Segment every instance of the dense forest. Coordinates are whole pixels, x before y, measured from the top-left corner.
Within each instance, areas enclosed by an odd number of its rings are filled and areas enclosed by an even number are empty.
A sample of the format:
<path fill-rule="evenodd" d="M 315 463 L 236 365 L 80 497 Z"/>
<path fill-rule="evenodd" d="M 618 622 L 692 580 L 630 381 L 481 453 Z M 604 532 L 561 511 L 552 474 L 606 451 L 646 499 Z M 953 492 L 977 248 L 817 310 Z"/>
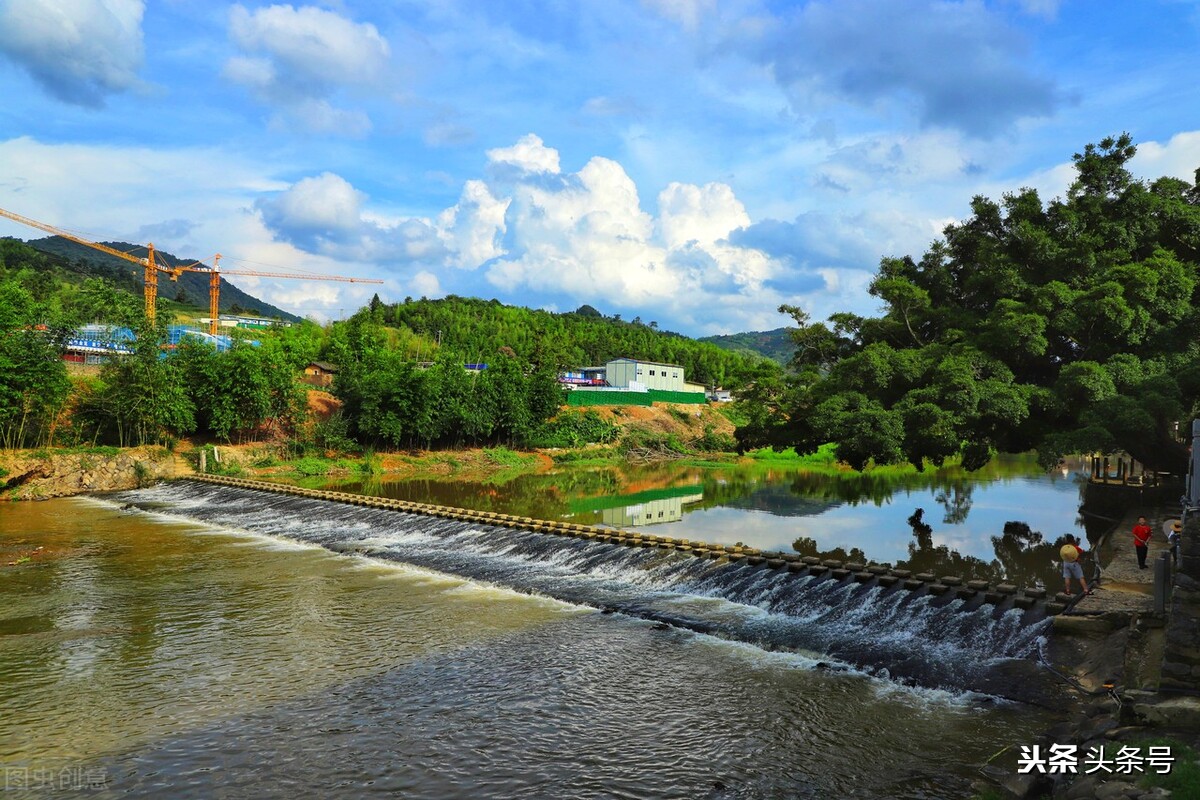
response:
<path fill-rule="evenodd" d="M 711 382 L 743 382 L 781 369 L 760 358 L 734 354 L 641 324 L 605 318 L 587 308 L 565 316 L 456 297 L 386 306 L 377 299 L 347 320 L 321 326 L 308 321 L 250 334 L 223 353 L 202 342 L 185 340 L 174 352 L 165 347 L 164 321 L 182 306 L 163 300 L 157 328 L 145 324 L 139 285 L 102 279 L 72 263 L 8 238 L 0 242 L 0 394 L 0 444 L 6 447 L 89 443 L 136 444 L 171 441 L 194 433 L 226 441 L 307 438 L 318 447 L 422 447 L 471 444 L 568 445 L 597 440 L 611 434 L 609 427 L 577 413 L 550 424 L 564 401 L 555 375 L 560 366 L 577 366 L 572 354 L 587 353 L 600 362 L 617 355 L 682 362 Z M 138 333 L 133 354 L 109 360 L 96 374 L 70 376 L 60 357 L 67 338 L 78 325 L 95 319 L 130 328 Z M 334 391 L 344 404 L 340 415 L 316 427 L 304 424 L 304 392 L 295 382 L 303 366 L 317 358 L 340 365 Z M 464 363 L 487 363 L 483 371 L 466 371 Z"/>
<path fill-rule="evenodd" d="M 999 201 L 974 197 L 969 219 L 950 225 L 922 257 L 884 257 L 869 290 L 886 308 L 879 318 L 834 313 L 827 323 L 813 322 L 798 307 L 782 307 L 796 319 L 794 377 L 754 386 L 757 414 L 738 434 L 743 446 L 769 444 L 811 452 L 824 442 L 837 442 L 837 457 L 853 466 L 908 461 L 918 465 L 960 454 L 968 468 L 980 467 L 995 451 L 1018 452 L 1036 449 L 1047 467 L 1067 453 L 1125 451 L 1151 467 L 1181 473 L 1187 458 L 1174 426 L 1200 412 L 1200 171 L 1193 183 L 1166 176 L 1150 182 L 1135 179 L 1126 167 L 1136 150 L 1128 134 L 1103 140 L 1074 156 L 1076 176 L 1065 197 L 1045 203 L 1032 188 L 1006 195 Z"/>
<path fill-rule="evenodd" d="M 766 331 L 755 331 L 702 337 L 698 341 L 714 344 L 724 349 L 752 356 L 762 356 L 783 365 L 790 363 L 795 351 L 795 343 L 792 337 L 793 328 L 783 327 Z"/>
<path fill-rule="evenodd" d="M 573 368 L 602 365 L 612 358 L 631 357 L 683 365 L 687 380 L 710 386 L 738 386 L 746 382 L 747 376 L 765 367 L 758 355 L 731 351 L 675 333 L 660 331 L 655 321 L 644 322 L 638 317 L 626 322 L 617 315 L 607 317 L 587 304 L 570 313 L 555 313 L 501 304 L 498 300 L 484 300 L 451 296 L 440 300 L 410 300 L 394 305 L 377 305 L 374 309 L 376 321 L 410 331 L 425 341 L 440 342 L 441 346 L 459 353 L 475 362 L 506 347 L 520 360 L 541 368 Z"/>

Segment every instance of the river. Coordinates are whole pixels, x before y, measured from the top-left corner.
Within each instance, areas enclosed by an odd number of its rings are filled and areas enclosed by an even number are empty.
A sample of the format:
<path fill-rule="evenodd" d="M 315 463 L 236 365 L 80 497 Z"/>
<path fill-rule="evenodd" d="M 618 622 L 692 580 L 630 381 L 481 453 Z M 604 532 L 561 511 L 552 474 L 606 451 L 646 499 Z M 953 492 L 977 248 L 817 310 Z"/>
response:
<path fill-rule="evenodd" d="M 197 484 L 178 484 L 108 496 L 0 506 L 0 555 L 46 548 L 23 565 L 0 568 L 0 762 L 9 777 L 55 773 L 104 784 L 93 796 L 258 797 L 401 795 L 408 797 L 784 797 L 939 798 L 967 796 L 978 765 L 1006 744 L 1026 742 L 1054 716 L 1036 706 L 1003 700 L 1003 668 L 1033 651 L 1040 628 L 1006 618 L 906 606 L 703 578 L 662 555 L 570 540 L 558 551 L 527 534 Z M 368 543 L 371 556 L 334 553 L 328 547 L 343 542 Z"/>

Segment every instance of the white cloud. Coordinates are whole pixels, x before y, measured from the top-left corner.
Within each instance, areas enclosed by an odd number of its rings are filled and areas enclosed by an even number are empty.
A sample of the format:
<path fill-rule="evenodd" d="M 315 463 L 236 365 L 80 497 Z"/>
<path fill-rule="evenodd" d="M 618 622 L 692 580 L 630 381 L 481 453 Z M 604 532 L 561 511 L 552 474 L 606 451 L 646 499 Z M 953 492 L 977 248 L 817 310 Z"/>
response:
<path fill-rule="evenodd" d="M 702 187 L 672 182 L 659 195 L 659 223 L 666 246 L 673 248 L 681 247 L 692 241 L 707 245 L 727 236 L 729 232 L 750 225 L 750 219 L 743 206 L 734 195 L 733 191 L 727 184 L 709 183 Z"/>
<path fill-rule="evenodd" d="M 464 186 L 460 200 L 456 205 L 442 212 L 437 219 L 438 234 L 449 254 L 449 263 L 456 267 L 474 268 L 503 254 L 501 239 L 506 229 L 505 216 L 510 201 L 495 198 L 483 181 L 469 179 Z"/>
<path fill-rule="evenodd" d="M 1164 145 L 1153 141 L 1139 144 L 1137 152 L 1130 164 L 1131 170 L 1143 178 L 1153 180 L 1164 175 L 1178 178 L 1193 183 L 1196 179 L 1196 172 L 1200 167 L 1200 131 L 1189 131 L 1176 134 Z"/>
<path fill-rule="evenodd" d="M 389 44 L 373 24 L 355 22 L 334 12 L 310 6 L 274 5 L 252 11 L 235 4 L 230 11 L 229 38 L 244 54 L 231 57 L 224 66 L 224 77 L 249 89 L 258 99 L 281 109 L 273 121 L 277 128 L 300 125 L 313 132 L 362 136 L 371 129 L 365 112 L 335 108 L 329 100 L 339 89 L 368 87 L 381 84 L 391 55 Z"/>
<path fill-rule="evenodd" d="M 560 172 L 559 155 L 557 150 L 546 147 L 540 137 L 532 133 L 524 135 L 513 146 L 506 148 L 496 148 L 487 151 L 487 157 L 492 164 L 505 165 L 516 167 L 525 172 L 537 173 L 539 172 L 556 174 Z"/>
<path fill-rule="evenodd" d="M 143 0 L 0 0 L 0 51 L 22 67 L 53 96 L 66 102 L 91 107 L 101 107 L 107 95 L 127 90 L 138 83 L 137 74 L 143 59 L 143 34 L 141 26 L 144 10 Z"/>
<path fill-rule="evenodd" d="M 283 191 L 257 200 L 255 204 L 265 226 L 283 240 L 307 251 L 334 257 L 338 256 L 396 267 L 427 260 L 442 261 L 445 257 L 445 250 L 431 221 L 423 218 L 390 218 L 366 214 L 362 208 L 366 197 L 341 176 L 327 172 L 317 176 L 302 179 Z"/>
<path fill-rule="evenodd" d="M 279 195 L 269 207 L 275 219 L 286 220 L 291 228 L 312 231 L 313 235 L 331 239 L 341 239 L 354 233 L 361 224 L 361 210 L 365 195 L 354 188 L 340 176 L 327 172 L 316 177 L 304 178 Z"/>
<path fill-rule="evenodd" d="M 436 275 L 427 271 L 418 271 L 408 282 L 408 287 L 411 296 L 418 296 L 431 298 L 440 296 L 442 292 L 439 281 Z"/>
<path fill-rule="evenodd" d="M 264 222 L 280 239 L 317 253 L 345 252 L 389 266 L 421 264 L 425 295 L 442 291 L 436 269 L 481 270 L 489 282 L 528 303 L 603 302 L 652 318 L 714 331 L 752 324 L 777 324 L 775 309 L 783 299 L 765 285 L 782 266 L 761 250 L 729 241 L 731 233 L 751 223 L 747 212 L 730 187 L 716 182 L 700 186 L 672 182 L 658 197 L 658 218 L 642 208 L 636 185 L 617 161 L 595 156 L 576 172 L 563 173 L 558 152 L 530 133 L 512 146 L 488 151 L 490 180 L 467 180 L 457 203 L 433 218 L 389 217 L 368 211 L 362 194 L 340 177 L 329 173 L 300 181 L 286 191 L 257 202 Z"/>

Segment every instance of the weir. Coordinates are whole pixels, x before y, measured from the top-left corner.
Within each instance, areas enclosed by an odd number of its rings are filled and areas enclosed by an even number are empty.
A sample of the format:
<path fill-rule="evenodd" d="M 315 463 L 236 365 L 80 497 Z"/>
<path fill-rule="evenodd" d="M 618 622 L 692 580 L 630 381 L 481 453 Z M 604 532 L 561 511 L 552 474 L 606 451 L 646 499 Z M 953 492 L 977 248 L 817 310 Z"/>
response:
<path fill-rule="evenodd" d="M 885 595 L 896 593 L 928 598 L 934 607 L 952 606 L 955 611 L 972 612 L 985 609 L 1000 617 L 1010 610 L 1022 611 L 1023 621 L 1030 623 L 1062 613 L 1068 606 L 1065 595 L 1048 601 L 1045 588 L 1023 588 L 1003 583 L 993 585 L 981 580 L 965 581 L 959 576 L 938 576 L 932 573 L 917 573 L 875 565 L 799 556 L 793 553 L 766 552 L 750 547 L 724 545 L 617 529 L 546 520 L 333 491 L 310 489 L 272 482 L 213 475 L 193 475 L 185 479 L 207 483 L 395 511 L 555 536 L 640 548 L 652 548 L 714 561 L 716 566 L 735 567 L 773 572 L 785 578 L 806 578 L 809 585 L 818 582 L 878 589 Z"/>
<path fill-rule="evenodd" d="M 388 564 L 426 570 L 619 614 L 633 621 L 703 634 L 769 651 L 787 652 L 812 668 L 858 671 L 905 684 L 972 692 L 1050 706 L 1059 701 L 1052 683 L 1033 658 L 1050 623 L 1044 598 L 1028 593 L 967 585 L 931 575 L 908 576 L 879 566 L 817 561 L 810 558 L 597 527 L 218 476 L 197 476 L 107 496 L 111 503 L 193 520 L 224 530 L 295 541 L 362 558 L 364 567 Z"/>

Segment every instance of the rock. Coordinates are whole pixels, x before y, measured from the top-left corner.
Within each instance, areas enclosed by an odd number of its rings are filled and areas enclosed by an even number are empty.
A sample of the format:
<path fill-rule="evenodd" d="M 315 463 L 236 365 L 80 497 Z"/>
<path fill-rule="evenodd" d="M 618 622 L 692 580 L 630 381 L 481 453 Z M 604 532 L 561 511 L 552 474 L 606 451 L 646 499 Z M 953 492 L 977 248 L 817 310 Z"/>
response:
<path fill-rule="evenodd" d="M 1041 795 L 1048 782 L 1046 777 L 1035 773 L 1029 774 L 1018 774 L 1009 776 L 1001 782 L 1002 788 L 1013 796 L 1023 800 Z"/>
<path fill-rule="evenodd" d="M 1173 797 L 1171 791 L 1163 787 L 1155 787 L 1143 791 L 1137 796 L 1138 800 L 1166 800 Z"/>
<path fill-rule="evenodd" d="M 1095 739 L 1118 727 L 1117 721 L 1111 717 L 1103 717 L 1096 720 L 1084 730 L 1080 732 L 1084 739 Z"/>
<path fill-rule="evenodd" d="M 1141 726 L 1124 726 L 1108 730 L 1104 735 L 1106 739 L 1113 740 L 1121 740 L 1127 738 L 1129 735 L 1142 732 L 1146 729 Z"/>
<path fill-rule="evenodd" d="M 1200 727 L 1200 697 L 1180 696 L 1170 698 L 1157 703 L 1137 703 L 1134 708 L 1135 714 L 1149 724 L 1167 727 L 1176 727 L 1195 730 Z"/>
<path fill-rule="evenodd" d="M 1052 624 L 1055 633 L 1082 634 L 1092 633 L 1101 634 L 1106 634 L 1115 629 L 1112 622 L 1102 616 L 1086 616 L 1069 614 L 1055 617 Z"/>
<path fill-rule="evenodd" d="M 1127 797 L 1134 796 L 1138 793 L 1137 787 L 1130 783 L 1122 781 L 1109 781 L 1098 787 L 1094 795 L 1097 800 L 1123 800 Z"/>
<path fill-rule="evenodd" d="M 1095 792 L 1099 785 L 1099 779 L 1093 775 L 1085 775 L 1076 780 L 1067 791 L 1066 796 L 1067 800 L 1090 800 L 1095 796 Z"/>

